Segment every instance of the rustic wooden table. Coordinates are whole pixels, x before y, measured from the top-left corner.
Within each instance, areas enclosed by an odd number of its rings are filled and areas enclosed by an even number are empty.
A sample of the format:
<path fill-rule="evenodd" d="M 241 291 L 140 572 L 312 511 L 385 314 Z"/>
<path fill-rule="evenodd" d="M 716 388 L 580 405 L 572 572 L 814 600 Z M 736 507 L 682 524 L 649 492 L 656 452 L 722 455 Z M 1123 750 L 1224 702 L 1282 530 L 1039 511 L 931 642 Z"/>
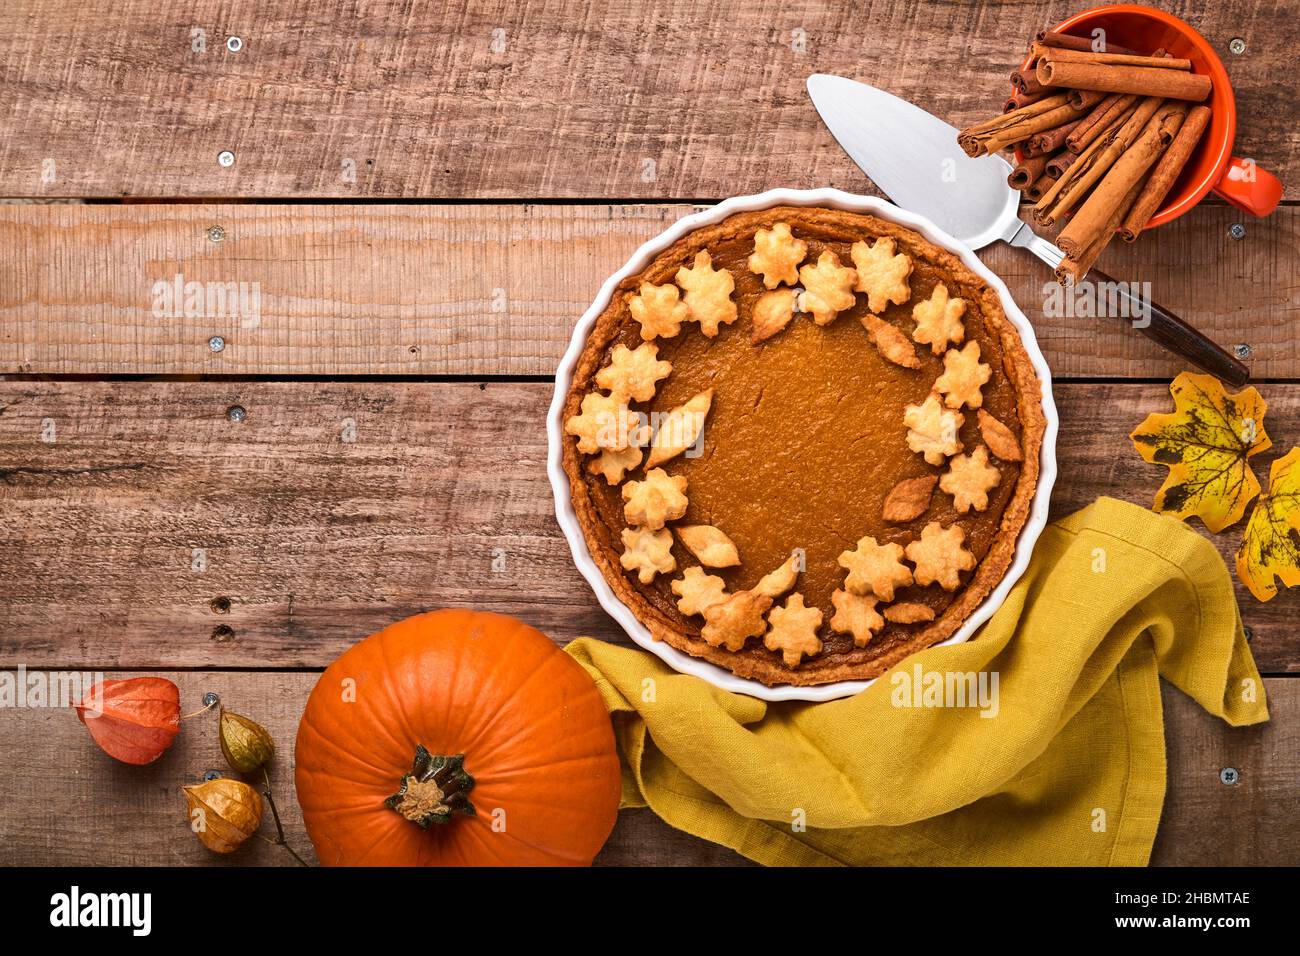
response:
<path fill-rule="evenodd" d="M 297 718 L 318 671 L 353 641 L 401 617 L 438 605 L 473 605 L 518 615 L 563 641 L 581 633 L 624 641 L 573 567 L 552 515 L 542 424 L 553 370 L 578 314 L 636 246 L 697 205 L 780 185 L 874 191 L 822 127 L 802 88 L 810 72 L 844 73 L 892 89 L 961 126 L 999 103 L 1022 37 L 1074 11 L 1071 3 L 590 3 L 434 5 L 397 0 L 279 4 L 264 0 L 83 0 L 73 3 L 9 0 L 0 11 L 0 195 L 16 199 L 0 212 L 0 668 L 160 672 L 178 680 L 188 706 L 210 691 L 267 725 L 282 746 L 274 774 L 292 843 L 309 848 L 292 795 L 291 751 Z M 1267 400 L 1276 454 L 1300 441 L 1300 347 L 1297 340 L 1300 108 L 1292 85 L 1298 2 L 1160 3 L 1198 26 L 1223 56 L 1238 90 L 1238 149 L 1292 184 L 1274 216 L 1253 221 L 1214 200 L 1100 264 L 1119 278 L 1152 280 L 1158 299 L 1226 344 L 1250 346 L 1252 370 Z M 99 755 L 68 710 L 0 709 L 0 862 L 153 864 L 218 862 L 189 835 L 175 786 L 219 763 L 214 720 L 194 720 L 160 762 L 139 770 Z M 1168 794 L 1155 862 L 1191 864 L 1300 863 L 1300 594 L 1262 605 L 1238 589 L 1273 709 L 1268 726 L 1233 731 L 1167 688 Z M 1042 315 L 1044 268 L 1025 254 L 997 247 L 981 253 L 1031 317 L 1054 374 L 1062 421 L 1057 516 L 1105 494 L 1148 504 L 1163 475 L 1132 453 L 1125 436 L 1147 412 L 1169 406 L 1167 383 L 1181 366 L 1122 324 Z M 671 830 L 643 810 L 623 814 L 600 863 L 739 863 L 739 856 Z M 185 282 L 258 284 L 257 313 L 209 298 L 169 310 L 154 292 L 180 275 Z M 229 862 L 280 864 L 288 857 L 254 841 Z M 1219 782 L 1225 766 L 1241 772 L 1235 786 Z M 1237 535 L 1213 539 L 1228 557 Z"/>

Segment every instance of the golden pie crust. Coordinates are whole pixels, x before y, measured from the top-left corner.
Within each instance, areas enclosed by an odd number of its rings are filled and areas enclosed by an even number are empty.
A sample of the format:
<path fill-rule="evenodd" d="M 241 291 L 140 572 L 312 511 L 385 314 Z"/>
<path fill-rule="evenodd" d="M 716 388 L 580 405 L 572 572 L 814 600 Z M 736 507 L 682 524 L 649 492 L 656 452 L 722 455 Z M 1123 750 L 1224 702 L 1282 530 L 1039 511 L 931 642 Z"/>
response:
<path fill-rule="evenodd" d="M 624 570 L 622 533 L 630 527 L 620 485 L 646 478 L 645 467 L 632 467 L 620 484 L 611 484 L 567 434 L 563 454 L 573 505 L 591 555 L 613 591 L 658 640 L 765 685 L 811 685 L 878 676 L 905 657 L 951 636 L 1005 575 L 1028 515 L 1038 478 L 1039 454 L 1045 428 L 1040 384 L 1018 333 L 1003 311 L 998 295 L 954 256 L 906 227 L 866 214 L 818 207 L 776 207 L 738 214 L 688 234 L 658 255 L 644 271 L 624 279 L 597 320 L 579 359 L 564 410 L 565 421 L 581 412 L 585 395 L 601 391 L 595 378 L 621 346 L 633 350 L 646 341 L 631 304 L 639 292 L 668 286 L 704 252 L 733 278 L 737 316 L 708 337 L 696 322 L 683 322 L 675 335 L 653 338 L 658 358 L 673 365 L 649 401 L 628 401 L 631 411 L 666 413 L 711 388 L 712 399 L 699 454 L 682 453 L 654 467 L 687 479 L 687 511 L 666 527 L 713 526 L 738 548 L 739 565 L 705 568 L 675 533 L 671 541 L 675 569 L 643 584 L 638 570 Z M 749 267 L 759 229 L 767 241 L 781 222 L 808 248 L 798 263 L 808 270 L 829 251 L 847 269 L 854 269 L 853 245 L 887 239 L 912 262 L 905 302 L 892 294 L 874 314 L 865 291 L 854 292 L 854 303 L 827 320 L 819 299 L 817 321 L 811 305 L 765 337 L 754 335 L 754 309 L 778 278 Z M 849 631 L 835 618 L 847 571 L 836 560 L 865 537 L 906 548 L 936 521 L 942 530 L 957 525 L 976 562 L 952 591 L 937 582 L 901 586 L 892 599 L 875 605 L 886 623 L 875 633 Z M 992 374 L 980 391 L 980 411 L 964 406 L 956 437 L 961 448 L 937 466 L 908 447 L 905 408 L 924 404 L 944 370 L 944 349 L 913 338 L 915 305 L 930 302 L 938 285 L 965 303 L 962 345 L 974 341 Z M 684 575 L 693 581 L 702 573 L 724 579 L 727 595 L 747 591 L 799 548 L 804 567 L 789 591 L 771 605 L 821 610 L 815 642 L 807 635 L 811 612 L 800 616 L 802 659 L 790 642 L 752 636 L 736 651 L 703 640 L 704 617 L 682 613 L 677 604 Z M 984 434 L 996 434 L 1005 458 L 990 443 L 988 460 L 1000 475 L 984 509 L 959 511 L 938 483 L 955 455 L 985 447 Z M 898 364 L 899 336 L 880 327 L 883 320 L 913 342 L 917 363 Z M 782 290 L 791 289 L 789 262 L 780 263 Z M 882 354 L 881 339 L 888 340 L 893 359 Z"/>

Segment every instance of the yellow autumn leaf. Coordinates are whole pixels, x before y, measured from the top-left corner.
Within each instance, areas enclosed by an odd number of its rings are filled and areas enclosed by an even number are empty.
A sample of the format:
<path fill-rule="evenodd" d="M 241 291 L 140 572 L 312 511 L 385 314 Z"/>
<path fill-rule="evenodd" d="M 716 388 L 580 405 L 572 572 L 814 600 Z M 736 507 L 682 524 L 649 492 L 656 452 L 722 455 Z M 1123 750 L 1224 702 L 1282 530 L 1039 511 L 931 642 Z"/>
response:
<path fill-rule="evenodd" d="M 1246 459 L 1271 447 L 1271 441 L 1264 430 L 1263 421 L 1267 405 L 1253 386 L 1228 396 L 1219 381 L 1211 376 L 1184 372 L 1178 375 L 1169 388 L 1176 404 L 1174 413 L 1152 413 L 1129 437 L 1145 461 L 1170 467 L 1168 476 L 1156 495 L 1153 509 L 1180 517 L 1199 516 L 1209 530 L 1216 533 L 1240 520 L 1251 500 L 1257 496 L 1261 488 Z"/>
<path fill-rule="evenodd" d="M 1247 524 L 1236 562 L 1238 576 L 1258 600 L 1267 602 L 1278 593 L 1275 577 L 1288 587 L 1300 585 L 1300 448 L 1293 448 L 1288 454 L 1274 462 L 1271 468 L 1269 488 L 1256 505 Z"/>

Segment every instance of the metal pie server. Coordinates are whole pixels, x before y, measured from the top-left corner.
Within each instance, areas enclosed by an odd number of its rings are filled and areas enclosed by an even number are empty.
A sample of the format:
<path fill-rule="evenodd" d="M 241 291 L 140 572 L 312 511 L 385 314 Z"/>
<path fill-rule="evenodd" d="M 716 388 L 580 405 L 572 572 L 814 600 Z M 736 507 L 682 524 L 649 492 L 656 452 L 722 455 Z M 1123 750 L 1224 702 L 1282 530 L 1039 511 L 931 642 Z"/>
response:
<path fill-rule="evenodd" d="M 1012 167 L 997 154 L 971 159 L 957 145 L 957 130 L 928 112 L 896 96 L 860 82 L 832 75 L 815 74 L 806 81 L 809 95 L 830 132 L 853 161 L 895 204 L 923 216 L 974 250 L 1000 240 L 1029 250 L 1055 270 L 1065 256 L 1054 244 L 1039 236 L 1018 216 L 1020 194 L 1006 183 Z M 1175 354 L 1232 385 L 1239 386 L 1249 379 L 1249 370 L 1239 360 L 1171 312 L 1135 293 L 1128 283 L 1118 283 L 1094 268 L 1088 275 L 1097 282 L 1111 283 L 1117 312 L 1142 333 Z"/>

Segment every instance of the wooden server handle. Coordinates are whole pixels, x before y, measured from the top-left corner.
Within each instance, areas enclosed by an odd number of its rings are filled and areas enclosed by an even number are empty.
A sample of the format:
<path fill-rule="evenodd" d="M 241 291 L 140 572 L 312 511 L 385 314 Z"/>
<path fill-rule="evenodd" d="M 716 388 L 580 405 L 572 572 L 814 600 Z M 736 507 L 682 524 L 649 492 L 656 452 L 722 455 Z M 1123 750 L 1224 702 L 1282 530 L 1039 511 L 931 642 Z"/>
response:
<path fill-rule="evenodd" d="M 1250 370 L 1235 357 L 1173 313 L 1133 292 L 1127 283 L 1119 283 L 1097 269 L 1091 269 L 1089 276 L 1100 282 L 1109 283 L 1118 292 L 1121 315 L 1138 316 L 1149 314 L 1149 321 L 1144 325 L 1137 320 L 1133 324 L 1139 331 L 1166 349 L 1232 386 L 1240 387 L 1249 380 Z"/>

